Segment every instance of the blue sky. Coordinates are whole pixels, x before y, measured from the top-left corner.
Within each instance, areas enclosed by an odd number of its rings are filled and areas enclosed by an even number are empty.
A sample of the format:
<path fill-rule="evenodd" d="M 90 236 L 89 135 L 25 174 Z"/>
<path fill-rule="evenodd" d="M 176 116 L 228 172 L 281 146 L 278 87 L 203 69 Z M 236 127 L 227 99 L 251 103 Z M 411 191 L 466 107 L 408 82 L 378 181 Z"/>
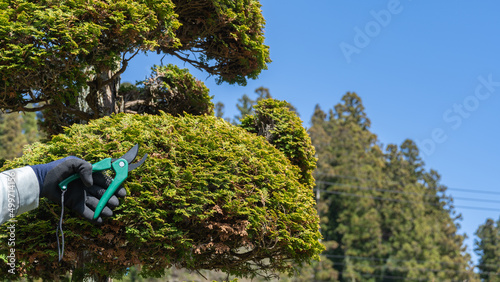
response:
<path fill-rule="evenodd" d="M 371 131 L 377 134 L 382 144 L 401 144 L 407 137 L 419 143 L 427 169 L 436 169 L 442 176 L 442 184 L 451 187 L 491 193 L 472 193 L 450 189 L 448 193 L 455 197 L 488 199 L 500 202 L 499 176 L 500 102 L 500 18 L 498 14 L 500 2 L 446 1 L 342 1 L 320 0 L 307 2 L 262 0 L 262 10 L 267 23 L 265 29 L 266 43 L 270 48 L 272 62 L 257 80 L 250 80 L 246 86 L 228 85 L 215 85 L 215 78 L 184 65 L 210 88 L 215 102 L 220 101 L 226 105 L 225 115 L 232 118 L 236 113 L 236 100 L 246 93 L 254 97 L 254 90 L 261 86 L 269 88 L 273 97 L 291 102 L 298 110 L 305 126 L 309 126 L 309 120 L 317 103 L 326 111 L 333 107 L 347 91 L 354 91 L 361 97 L 372 124 Z M 500 212 L 474 209 L 456 208 L 463 218 L 459 232 L 469 236 L 466 242 L 475 262 L 477 258 L 472 251 L 475 230 L 488 218 L 499 219 Z M 122 81 L 134 82 L 146 78 L 153 64 L 160 64 L 161 55 L 136 56 L 122 77 Z M 455 205 L 499 209 L 500 204 L 456 199 Z M 165 57 L 163 63 L 180 63 L 173 58 Z"/>

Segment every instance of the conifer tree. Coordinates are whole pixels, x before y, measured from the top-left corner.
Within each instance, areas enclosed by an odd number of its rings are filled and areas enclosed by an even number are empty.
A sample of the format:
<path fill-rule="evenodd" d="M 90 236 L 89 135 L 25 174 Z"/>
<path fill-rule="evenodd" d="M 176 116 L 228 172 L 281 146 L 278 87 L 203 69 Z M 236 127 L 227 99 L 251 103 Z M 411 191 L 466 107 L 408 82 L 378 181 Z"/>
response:
<path fill-rule="evenodd" d="M 242 119 L 243 119 L 248 115 L 252 114 L 253 110 L 253 105 L 255 105 L 255 101 L 250 98 L 247 94 L 245 94 L 240 98 L 238 99 L 238 103 L 236 106 L 239 112 L 239 115 L 235 116 L 234 122 L 232 123 L 236 124 L 240 123 Z"/>
<path fill-rule="evenodd" d="M 371 190 L 356 191 L 355 187 L 368 185 L 365 179 L 376 179 L 381 176 L 382 162 L 380 161 L 381 151 L 375 143 L 377 137 L 368 131 L 370 121 L 366 117 L 360 98 L 354 93 L 347 93 L 342 99 L 343 103 L 339 103 L 327 115 L 317 105 L 312 121 L 312 125 L 309 132 L 317 151 L 318 167 L 315 177 L 317 181 L 317 189 L 322 189 L 319 207 L 322 221 L 321 230 L 326 242 L 332 241 L 340 245 L 335 249 L 325 253 L 329 259 L 333 259 L 335 269 L 340 272 L 343 279 L 351 279 L 360 280 L 364 279 L 357 268 L 358 262 L 351 260 L 348 256 L 359 256 L 378 257 L 380 252 L 378 248 L 380 239 L 380 220 Z M 359 192 L 359 197 L 353 199 L 352 194 Z M 374 271 L 372 267 L 364 266 L 370 272 Z"/>
<path fill-rule="evenodd" d="M 37 120 L 37 116 L 36 113 L 32 112 L 25 112 L 27 113 L 23 113 L 22 118 L 23 120 L 22 131 L 26 139 L 27 144 L 30 144 L 35 142 L 39 140 L 40 138 L 40 134 L 38 128 Z"/>
<path fill-rule="evenodd" d="M 257 100 L 256 100 L 257 102 L 261 100 L 266 99 L 272 98 L 270 94 L 270 93 L 269 89 L 262 86 L 255 90 L 255 92 L 258 96 Z"/>
<path fill-rule="evenodd" d="M 224 111 L 225 105 L 221 102 L 220 101 L 216 103 L 215 106 L 214 111 L 215 109 L 215 116 L 219 118 L 222 118 L 224 114 Z"/>
<path fill-rule="evenodd" d="M 0 114 L 0 158 L 6 159 L 10 159 L 21 156 L 23 146 L 27 144 L 26 137 L 22 134 L 23 120 L 21 114 L 17 113 L 11 113 L 7 114 Z"/>
<path fill-rule="evenodd" d="M 496 282 L 500 281 L 500 218 L 496 222 L 492 219 L 489 219 L 477 229 L 476 234 L 479 239 L 475 241 L 475 252 L 480 256 L 478 268 L 481 279 L 488 281 Z"/>
<path fill-rule="evenodd" d="M 419 156 L 419 152 L 415 142 L 406 139 L 401 146 L 389 145 L 386 154 L 387 165 L 384 171 L 388 178 L 383 197 L 390 200 L 382 202 L 384 244 L 388 250 L 387 263 L 388 274 L 415 279 L 421 278 L 442 280 L 451 278 L 472 281 L 476 278 L 469 264 L 471 256 L 465 253 L 465 248 L 463 244 L 464 236 L 457 233 L 457 221 L 460 217 L 453 217 L 454 213 L 452 202 L 452 198 L 446 195 L 446 187 L 440 184 L 440 176 L 435 170 L 425 171 L 424 164 Z"/>
<path fill-rule="evenodd" d="M 332 261 L 341 281 L 385 281 L 391 277 L 403 280 L 408 279 L 448 280 L 453 279 L 474 281 L 475 277 L 469 264 L 470 256 L 464 252 L 463 236 L 458 234 L 456 222 L 460 217 L 454 214 L 452 199 L 445 194 L 446 188 L 439 183 L 440 175 L 434 170 L 426 171 L 417 146 L 412 140 L 406 140 L 400 146 L 389 144 L 383 152 L 376 135 L 370 132 L 370 121 L 365 112 L 361 99 L 354 93 L 347 93 L 328 115 L 317 106 L 311 121 L 310 135 L 317 152 L 318 161 L 315 176 L 317 183 L 316 188 L 321 192 L 318 207 L 321 220 L 321 229 L 325 242 L 332 242 L 333 249 L 327 249 L 324 255 Z"/>

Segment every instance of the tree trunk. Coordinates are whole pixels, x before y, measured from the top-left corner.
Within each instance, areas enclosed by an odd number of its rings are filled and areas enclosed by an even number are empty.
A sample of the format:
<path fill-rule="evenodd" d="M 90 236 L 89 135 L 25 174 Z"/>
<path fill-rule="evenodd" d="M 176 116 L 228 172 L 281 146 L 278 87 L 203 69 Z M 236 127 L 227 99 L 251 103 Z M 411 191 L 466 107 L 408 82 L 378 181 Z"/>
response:
<path fill-rule="evenodd" d="M 109 83 L 102 85 L 105 82 L 112 78 L 113 74 L 112 70 L 107 70 L 101 72 L 97 78 L 93 77 L 93 82 L 94 86 L 83 89 L 80 96 L 78 98 L 78 106 L 79 110 L 95 116 L 108 116 L 114 113 L 118 113 L 119 109 L 116 104 L 120 82 L 120 76 L 118 76 Z M 116 63 L 120 65 L 120 62 Z"/>
<path fill-rule="evenodd" d="M 120 81 L 120 75 L 110 83 L 104 86 L 103 88 L 98 90 L 99 107 L 104 110 L 99 114 L 102 116 L 108 116 L 114 113 L 118 113 L 119 109 L 116 103 L 119 89 Z M 113 73 L 110 71 L 106 71 L 101 73 L 101 77 L 102 81 L 107 81 L 112 77 Z"/>

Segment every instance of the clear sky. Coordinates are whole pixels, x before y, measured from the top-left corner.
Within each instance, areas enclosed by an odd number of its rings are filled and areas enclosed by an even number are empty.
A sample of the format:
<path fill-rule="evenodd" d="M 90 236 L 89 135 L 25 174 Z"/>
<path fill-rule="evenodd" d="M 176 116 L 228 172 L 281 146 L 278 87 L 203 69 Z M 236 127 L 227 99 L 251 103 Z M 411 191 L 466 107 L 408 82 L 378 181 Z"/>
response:
<path fill-rule="evenodd" d="M 220 101 L 226 105 L 225 116 L 234 117 L 237 113 L 235 105 L 243 93 L 255 98 L 254 90 L 261 86 L 269 88 L 273 97 L 291 102 L 298 110 L 307 128 L 316 103 L 326 110 L 333 107 L 347 91 L 354 91 L 361 97 L 372 124 L 371 131 L 377 134 L 382 144 L 400 144 L 408 138 L 418 142 L 427 169 L 436 169 L 442 176 L 442 184 L 450 188 L 449 193 L 455 198 L 456 209 L 463 217 L 459 233 L 466 233 L 469 237 L 466 242 L 476 264 L 477 258 L 472 251 L 475 230 L 489 218 L 498 219 L 500 215 L 499 163 L 500 113 L 500 2 L 491 0 L 479 1 L 413 1 L 409 0 L 359 1 L 282 1 L 262 0 L 262 10 L 267 23 L 265 29 L 266 43 L 270 48 L 272 62 L 257 80 L 250 80 L 247 86 L 227 85 L 215 85 L 215 78 L 184 65 L 210 88 L 215 102 Z M 136 56 L 122 77 L 122 81 L 134 82 L 145 78 L 154 64 L 160 64 L 161 55 Z M 163 63 L 179 63 L 171 57 L 164 57 Z M 463 199 L 485 199 L 479 202 Z M 476 191 L 465 192 L 454 188 Z M 481 210 L 474 207 L 495 209 Z"/>

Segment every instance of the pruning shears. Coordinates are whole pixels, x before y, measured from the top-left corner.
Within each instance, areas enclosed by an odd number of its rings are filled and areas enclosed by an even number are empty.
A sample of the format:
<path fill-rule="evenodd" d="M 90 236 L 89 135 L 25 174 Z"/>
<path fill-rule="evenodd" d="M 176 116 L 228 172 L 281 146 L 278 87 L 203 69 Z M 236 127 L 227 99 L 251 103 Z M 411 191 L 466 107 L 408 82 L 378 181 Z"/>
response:
<path fill-rule="evenodd" d="M 94 213 L 93 219 L 97 219 L 105 206 L 113 195 L 125 180 L 128 176 L 128 172 L 132 171 L 144 163 L 147 157 L 146 153 L 139 162 L 130 164 L 134 160 L 138 153 L 139 145 L 137 144 L 121 157 L 116 159 L 110 158 L 104 159 L 92 165 L 92 171 L 94 172 L 113 169 L 115 173 L 114 179 L 100 199 Z M 80 178 L 79 174 L 74 174 L 59 183 L 59 186 L 64 192 L 67 188 L 69 183 L 76 179 Z"/>

